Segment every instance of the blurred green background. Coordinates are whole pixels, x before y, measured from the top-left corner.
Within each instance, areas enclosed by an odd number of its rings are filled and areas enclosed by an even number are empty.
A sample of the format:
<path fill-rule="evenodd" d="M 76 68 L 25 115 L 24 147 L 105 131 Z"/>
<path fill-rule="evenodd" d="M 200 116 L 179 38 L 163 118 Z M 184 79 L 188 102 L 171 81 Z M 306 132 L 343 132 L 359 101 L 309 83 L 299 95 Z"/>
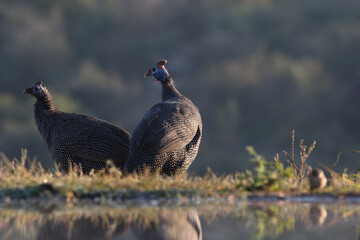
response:
<path fill-rule="evenodd" d="M 289 151 L 291 146 L 291 130 L 296 129 L 296 143 L 302 137 L 309 146 L 314 138 L 318 143 L 308 163 L 315 167 L 319 161 L 329 165 L 335 161 L 337 153 L 345 149 L 360 149 L 360 2 L 353 0 L 254 0 L 232 1 L 202 0 L 198 1 L 182 0 L 137 0 L 53 0 L 1 0 L 0 5 L 0 148 L 9 158 L 20 157 L 20 148 L 27 148 L 31 157 L 35 156 L 46 166 L 54 166 L 46 145 L 38 133 L 32 115 L 32 106 L 35 100 L 21 93 L 24 89 L 38 81 L 43 81 L 53 95 L 56 105 L 64 111 L 87 113 L 122 126 L 131 133 L 147 110 L 161 100 L 161 88 L 149 78 L 143 78 L 143 74 L 160 58 L 168 59 L 167 68 L 174 78 L 180 92 L 191 99 L 199 108 L 203 117 L 204 132 L 199 154 L 189 171 L 202 174 L 209 165 L 216 173 L 231 172 L 251 167 L 245 149 L 245 145 L 253 145 L 257 151 L 270 159 L 284 149 Z M 347 168 L 353 173 L 360 165 L 360 155 L 348 153 L 344 155 L 337 169 Z"/>

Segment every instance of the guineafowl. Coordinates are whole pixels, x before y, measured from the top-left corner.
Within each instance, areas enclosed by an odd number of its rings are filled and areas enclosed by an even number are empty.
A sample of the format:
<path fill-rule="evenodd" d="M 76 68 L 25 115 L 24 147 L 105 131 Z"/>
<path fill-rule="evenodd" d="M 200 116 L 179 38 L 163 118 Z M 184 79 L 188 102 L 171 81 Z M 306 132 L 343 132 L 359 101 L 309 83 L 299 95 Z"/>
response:
<path fill-rule="evenodd" d="M 184 96 L 176 89 L 172 78 L 167 71 L 164 66 L 168 62 L 165 60 L 159 60 L 155 66 L 146 72 L 145 76 L 152 76 L 162 84 L 162 102 L 157 104 L 150 109 L 140 122 L 134 131 L 129 146 L 129 157 L 125 164 L 125 170 L 129 173 L 136 171 L 139 173 L 143 172 L 145 168 L 150 169 L 151 173 L 157 173 L 169 175 L 186 171 L 194 160 L 197 154 L 202 135 L 202 120 L 198 109 L 189 99 Z"/>
<path fill-rule="evenodd" d="M 130 137 L 129 133 L 123 129 L 106 121 L 85 114 L 69 113 L 63 112 L 56 108 L 51 96 L 49 92 L 42 82 L 38 82 L 34 85 L 24 90 L 24 92 L 34 96 L 37 100 L 34 106 L 34 116 L 36 124 L 40 133 L 46 142 L 49 150 L 61 170 L 68 172 L 70 165 L 68 164 L 80 165 L 84 173 L 88 173 L 92 169 L 98 170 L 106 167 L 108 160 L 113 161 L 114 165 L 119 168 L 123 168 L 125 162 L 128 156 L 128 149 Z"/>

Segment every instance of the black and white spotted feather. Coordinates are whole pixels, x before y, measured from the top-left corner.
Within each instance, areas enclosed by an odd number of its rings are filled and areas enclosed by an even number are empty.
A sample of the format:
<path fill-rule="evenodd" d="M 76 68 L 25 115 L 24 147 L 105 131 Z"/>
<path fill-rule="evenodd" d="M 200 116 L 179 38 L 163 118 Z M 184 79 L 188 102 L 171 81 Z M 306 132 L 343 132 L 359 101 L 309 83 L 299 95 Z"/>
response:
<path fill-rule="evenodd" d="M 84 173 L 88 173 L 92 169 L 98 170 L 106 167 L 108 160 L 113 162 L 116 167 L 123 168 L 128 155 L 128 149 L 130 137 L 127 131 L 109 122 L 85 114 L 69 113 L 62 112 L 56 108 L 49 92 L 42 84 L 42 82 L 38 82 L 33 86 L 25 90 L 24 93 L 28 93 L 35 97 L 37 100 L 34 106 L 34 116 L 39 132 L 47 143 L 48 147 L 60 169 L 67 172 L 70 168 L 69 164 L 73 164 L 80 165 Z"/>
<path fill-rule="evenodd" d="M 126 171 L 130 172 L 137 171 L 143 171 L 145 166 L 153 172 L 170 175 L 186 171 L 194 160 L 197 154 L 202 135 L 202 123 L 200 114 L 198 109 L 189 99 L 182 95 L 176 90 L 173 80 L 168 74 L 164 67 L 159 66 L 158 71 L 165 70 L 166 72 L 163 78 L 155 74 L 150 74 L 156 77 L 162 84 L 163 90 L 163 97 L 162 102 L 152 107 L 139 123 L 133 133 L 129 148 L 129 158 L 125 165 Z"/>

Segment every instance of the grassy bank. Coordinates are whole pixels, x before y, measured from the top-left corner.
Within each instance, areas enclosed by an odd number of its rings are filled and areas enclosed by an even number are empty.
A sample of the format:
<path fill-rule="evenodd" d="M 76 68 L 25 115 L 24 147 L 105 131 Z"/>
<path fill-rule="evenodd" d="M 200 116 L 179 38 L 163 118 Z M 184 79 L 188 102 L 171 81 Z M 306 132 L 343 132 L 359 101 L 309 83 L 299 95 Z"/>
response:
<path fill-rule="evenodd" d="M 124 176 L 119 170 L 112 168 L 107 171 L 93 172 L 88 175 L 81 175 L 77 169 L 72 169 L 68 175 L 57 170 L 53 171 L 45 170 L 41 165 L 28 159 L 26 150 L 23 150 L 21 159 L 8 160 L 4 154 L 1 155 L 0 178 L 0 198 L 2 202 L 10 202 L 14 200 L 19 200 L 59 198 L 70 204 L 75 203 L 82 199 L 90 199 L 98 202 L 105 201 L 146 200 L 165 200 L 174 199 L 190 201 L 197 201 L 201 199 L 223 199 L 260 198 L 267 196 L 281 198 L 288 196 L 307 196 L 311 193 L 306 176 L 311 169 L 303 160 L 302 172 L 292 165 L 290 157 L 287 166 L 281 163 L 278 154 L 274 160 L 268 161 L 262 156 L 256 153 L 252 147 L 246 147 L 254 164 L 254 169 L 223 176 L 218 176 L 209 169 L 204 177 L 184 175 L 179 175 L 172 177 L 154 176 L 149 174 Z M 331 175 L 327 187 L 323 190 L 314 191 L 317 193 L 325 193 L 338 197 L 346 194 L 353 196 L 360 194 L 360 182 L 357 174 L 340 174 L 329 170 Z"/>

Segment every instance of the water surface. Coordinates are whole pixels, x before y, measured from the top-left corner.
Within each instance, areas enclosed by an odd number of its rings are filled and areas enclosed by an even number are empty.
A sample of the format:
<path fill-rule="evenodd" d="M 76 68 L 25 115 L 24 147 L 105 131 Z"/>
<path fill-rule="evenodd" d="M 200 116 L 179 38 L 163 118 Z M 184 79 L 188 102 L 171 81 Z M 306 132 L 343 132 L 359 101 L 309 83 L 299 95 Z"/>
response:
<path fill-rule="evenodd" d="M 325 204 L 321 203 L 258 202 L 210 203 L 187 205 L 176 203 L 164 203 L 160 204 L 152 202 L 137 204 L 130 203 L 119 205 L 112 204 L 99 205 L 82 203 L 75 206 L 53 203 L 40 202 L 36 204 L 1 205 L 0 214 L 0 240 L 28 240 L 32 239 L 41 240 L 50 239 L 54 240 L 73 239 L 81 240 L 116 239 L 170 239 L 271 239 L 359 239 L 359 221 L 360 205 L 335 202 Z"/>

